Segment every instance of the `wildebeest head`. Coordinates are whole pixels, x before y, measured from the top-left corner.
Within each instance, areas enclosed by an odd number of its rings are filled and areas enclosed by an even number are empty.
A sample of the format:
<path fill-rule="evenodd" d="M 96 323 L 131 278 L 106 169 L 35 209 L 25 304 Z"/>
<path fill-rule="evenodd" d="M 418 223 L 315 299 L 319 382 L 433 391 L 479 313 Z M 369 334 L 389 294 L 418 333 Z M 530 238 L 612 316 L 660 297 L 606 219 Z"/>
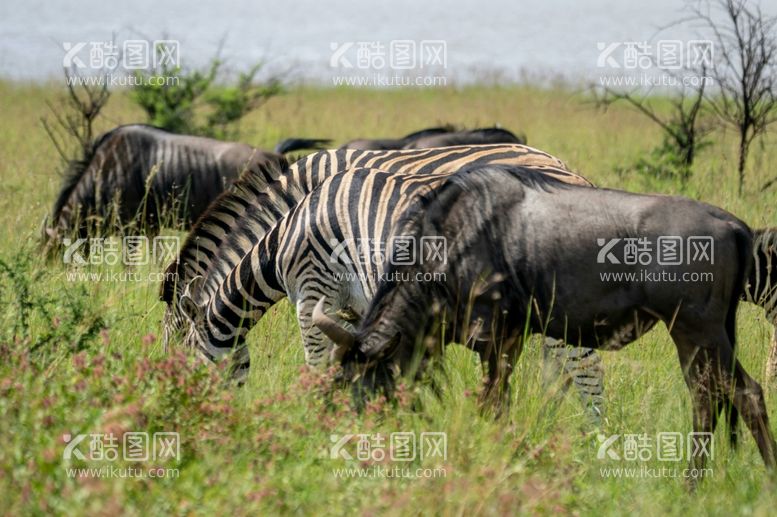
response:
<path fill-rule="evenodd" d="M 426 329 L 430 314 L 413 309 L 409 312 L 407 306 L 392 303 L 395 292 L 390 287 L 383 293 L 378 293 L 373 301 L 370 314 L 357 331 L 348 330 L 324 311 L 325 297 L 320 299 L 313 312 L 312 323 L 335 344 L 330 353 L 330 363 L 342 366 L 341 380 L 346 384 L 350 383 L 357 405 L 361 405 L 368 394 L 383 393 L 390 397 L 394 390 L 396 377 L 400 374 L 413 377 L 422 373 L 433 354 L 434 348 L 426 341 L 418 344 L 417 335 L 431 335 L 428 331 L 417 332 L 421 329 Z"/>

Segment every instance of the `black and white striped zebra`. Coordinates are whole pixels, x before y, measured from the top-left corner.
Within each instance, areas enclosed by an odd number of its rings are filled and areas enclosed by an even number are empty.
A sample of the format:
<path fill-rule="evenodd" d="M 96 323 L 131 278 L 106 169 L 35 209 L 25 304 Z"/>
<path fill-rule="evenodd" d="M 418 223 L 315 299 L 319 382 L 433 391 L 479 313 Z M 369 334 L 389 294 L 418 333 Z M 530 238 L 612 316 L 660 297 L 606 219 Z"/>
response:
<path fill-rule="evenodd" d="M 765 371 L 765 379 L 767 384 L 777 387 L 777 268 L 777 228 L 768 228 L 753 230 L 753 263 L 747 284 L 744 290 L 744 299 L 763 308 L 767 319 L 774 326 Z"/>
<path fill-rule="evenodd" d="M 105 223 L 136 224 L 153 233 L 163 222 L 187 228 L 205 211 L 209 204 L 245 171 L 250 171 L 254 183 L 268 183 L 276 178 L 270 172 L 283 170 L 287 164 L 281 155 L 265 152 L 242 143 L 224 142 L 208 138 L 174 134 L 151 126 L 134 124 L 120 126 L 104 134 L 94 142 L 90 155 L 84 162 L 72 162 L 51 214 L 50 222 L 45 225 L 45 236 L 52 244 L 73 233 L 85 238 L 88 229 L 103 231 L 108 229 Z"/>
<path fill-rule="evenodd" d="M 293 164 L 267 187 L 264 174 L 246 174 L 216 200 L 193 228 L 180 250 L 177 258 L 168 266 L 159 296 L 167 305 L 163 322 L 165 344 L 179 335 L 184 323 L 178 304 L 181 288 L 197 276 L 205 280 L 193 295 L 199 303 L 207 300 L 227 275 L 252 247 L 277 221 L 326 178 L 341 171 L 353 168 L 376 168 L 390 172 L 448 173 L 468 164 L 495 164 L 541 166 L 553 167 L 567 174 L 566 181 L 592 185 L 586 179 L 569 171 L 562 161 L 544 152 L 526 146 L 497 144 L 482 146 L 461 146 L 431 149 L 398 151 L 383 151 L 343 149 L 313 153 Z"/>
<path fill-rule="evenodd" d="M 244 341 L 246 334 L 274 303 L 287 296 L 295 306 L 308 366 L 329 365 L 331 342 L 312 323 L 311 316 L 317 301 L 324 295 L 330 305 L 326 308 L 339 316 L 342 322 L 355 323 L 366 309 L 388 264 L 388 260 L 375 260 L 390 247 L 398 219 L 417 196 L 434 189 L 456 170 L 421 173 L 389 172 L 373 169 L 356 169 L 332 176 L 306 197 L 271 229 L 234 268 L 210 299 L 199 303 L 189 296 L 184 296 L 180 303 L 191 324 L 186 343 L 201 351 L 211 360 L 217 360 L 231 352 L 233 373 L 240 382 L 247 373 L 251 361 Z M 602 371 L 599 356 L 589 352 L 582 354 L 557 340 L 550 340 L 546 355 L 558 364 L 558 373 L 572 373 L 579 392 L 597 422 L 602 404 Z M 564 180 L 569 177 L 567 170 L 546 167 L 533 170 Z M 564 356 L 561 349 L 572 351 Z"/>

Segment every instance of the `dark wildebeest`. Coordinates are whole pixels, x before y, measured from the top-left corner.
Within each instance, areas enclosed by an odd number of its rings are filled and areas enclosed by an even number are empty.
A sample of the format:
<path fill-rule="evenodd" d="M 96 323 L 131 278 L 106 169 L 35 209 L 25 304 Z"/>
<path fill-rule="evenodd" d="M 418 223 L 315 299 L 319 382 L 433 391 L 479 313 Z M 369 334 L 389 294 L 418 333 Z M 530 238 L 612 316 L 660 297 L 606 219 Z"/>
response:
<path fill-rule="evenodd" d="M 278 154 L 283 154 L 302 149 L 312 149 L 319 150 L 324 148 L 331 143 L 331 139 L 314 139 L 292 138 L 288 138 L 277 143 L 273 151 Z"/>
<path fill-rule="evenodd" d="M 357 331 L 351 333 L 323 312 L 323 297 L 314 311 L 313 322 L 339 346 L 335 354 L 341 361 L 346 379 L 352 379 L 356 395 L 379 388 L 392 391 L 394 372 L 419 373 L 430 356 L 439 352 L 440 335 L 448 342 L 463 342 L 479 353 L 489 375 L 483 399 L 501 405 L 507 392 L 508 380 L 527 334 L 538 333 L 584 347 L 618 350 L 640 337 L 660 321 L 665 323 L 676 346 L 681 368 L 692 398 L 694 432 L 713 433 L 722 408 L 737 408 L 751 432 L 767 467 L 772 470 L 777 462 L 775 442 L 769 426 L 762 390 L 734 357 L 737 306 L 746 283 L 753 283 L 753 234 L 746 224 L 722 209 L 680 197 L 645 195 L 568 185 L 522 168 L 490 167 L 464 169 L 414 207 L 395 234 L 405 236 L 446 238 L 447 260 L 391 268 L 379 287 Z M 669 267 L 642 255 L 646 244 L 669 236 L 688 244 L 687 261 Z M 629 243 L 638 245 L 634 261 L 619 260 L 613 242 L 626 252 Z M 707 244 L 705 254 L 692 253 L 691 238 Z M 694 456 L 690 468 L 702 469 L 706 458 Z"/>
<path fill-rule="evenodd" d="M 415 139 L 405 144 L 404 149 L 418 149 L 425 148 L 444 147 L 458 145 L 475 145 L 499 143 L 512 143 L 526 145 L 526 136 L 518 136 L 507 130 L 495 127 L 493 128 L 482 128 L 470 130 L 466 130 L 434 135 L 425 135 Z"/>
<path fill-rule="evenodd" d="M 162 224 L 180 225 L 187 229 L 200 216 L 211 202 L 220 194 L 244 171 L 262 176 L 266 183 L 276 179 L 267 173 L 284 169 L 288 164 L 280 154 L 269 153 L 241 143 L 225 142 L 203 137 L 174 134 L 151 126 L 135 124 L 116 127 L 96 140 L 87 159 L 79 162 L 72 162 L 45 229 L 46 236 L 52 245 L 71 234 L 85 238 L 88 228 L 106 231 L 105 223 L 138 224 L 152 234 Z M 306 147 L 319 141 L 296 139 L 283 142 L 285 152 Z"/>
<path fill-rule="evenodd" d="M 418 139 L 431 136 L 437 136 L 456 132 L 452 126 L 443 126 L 439 127 L 429 128 L 414 132 L 397 139 L 360 139 L 352 140 L 342 145 L 339 149 L 374 150 L 397 150 L 405 148 L 413 142 Z"/>

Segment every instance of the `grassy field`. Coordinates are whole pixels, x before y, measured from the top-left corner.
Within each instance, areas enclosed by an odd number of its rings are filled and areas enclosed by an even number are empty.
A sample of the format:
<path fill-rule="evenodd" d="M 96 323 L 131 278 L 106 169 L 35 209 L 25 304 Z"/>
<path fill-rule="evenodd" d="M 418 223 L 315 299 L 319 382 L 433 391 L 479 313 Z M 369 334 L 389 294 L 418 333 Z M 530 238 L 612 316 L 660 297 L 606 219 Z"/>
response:
<path fill-rule="evenodd" d="M 405 388 L 397 404 L 374 403 L 361 415 L 352 411 L 345 393 L 328 393 L 326 376 L 306 372 L 292 307 L 282 302 L 249 335 L 253 364 L 247 387 L 234 392 L 221 387 L 221 370 L 195 363 L 180 352 L 164 355 L 159 338 L 163 305 L 157 299 L 156 281 L 71 282 L 61 261 L 44 262 L 35 248 L 39 225 L 59 190 L 59 160 L 39 123 L 49 101 L 56 104 L 62 92 L 55 86 L 0 83 L 0 313 L 0 511 L 11 515 L 64 513 L 145 515 L 166 514 L 447 514 L 553 513 L 591 515 L 636 513 L 773 514 L 777 496 L 748 433 L 738 451 L 730 451 L 720 428 L 709 475 L 694 494 L 687 493 L 681 476 L 686 462 L 647 461 L 597 460 L 598 441 L 572 393 L 557 406 L 550 403 L 559 395 L 542 387 L 538 346 L 527 347 L 513 380 L 513 406 L 508 419 L 496 421 L 480 416 L 476 400 L 481 378 L 475 355 L 454 345 L 446 355 L 444 391 L 440 401 L 421 388 Z M 746 195 L 736 196 L 734 135 L 717 132 L 714 144 L 702 152 L 688 186 L 614 171 L 648 152 L 661 139 L 654 127 L 630 110 L 617 106 L 602 114 L 571 92 L 515 87 L 474 87 L 465 89 L 409 90 L 295 89 L 273 100 L 243 121 L 243 141 L 267 148 L 287 136 L 331 137 L 338 143 L 349 138 L 397 135 L 441 122 L 469 126 L 498 124 L 527 134 L 530 144 L 558 156 L 598 185 L 644 192 L 680 193 L 724 207 L 754 226 L 777 225 L 777 187 L 760 194 L 759 185 L 777 173 L 777 136 L 758 143 L 751 157 Z M 670 339 L 661 327 L 619 353 L 606 353 L 607 420 L 603 435 L 687 433 L 691 427 L 689 398 Z M 167 462 L 63 459 L 65 435 L 179 432 L 180 456 Z M 441 432 L 447 435 L 447 459 L 436 457 L 404 463 L 375 459 L 364 461 L 330 458 L 331 436 L 351 433 L 387 437 L 397 432 Z M 739 314 L 739 353 L 746 370 L 762 381 L 770 330 L 761 311 L 744 305 Z M 142 120 L 140 112 L 121 94 L 113 95 L 99 129 Z M 379 469 L 369 478 L 343 478 L 340 468 L 426 469 L 417 477 L 386 478 Z M 72 477 L 68 468 L 140 469 L 145 478 Z M 650 470 L 640 478 L 616 478 L 602 470 L 623 467 Z M 777 418 L 777 393 L 769 391 L 766 398 L 771 416 Z M 650 476 L 663 467 L 677 468 L 677 477 Z M 148 477 L 158 467 L 169 469 L 161 479 Z M 142 275 L 157 273 L 157 266 L 141 267 Z M 412 410 L 410 400 L 418 397 L 423 410 Z M 106 265 L 100 272 L 123 271 Z M 355 456 L 355 440 L 347 448 Z"/>

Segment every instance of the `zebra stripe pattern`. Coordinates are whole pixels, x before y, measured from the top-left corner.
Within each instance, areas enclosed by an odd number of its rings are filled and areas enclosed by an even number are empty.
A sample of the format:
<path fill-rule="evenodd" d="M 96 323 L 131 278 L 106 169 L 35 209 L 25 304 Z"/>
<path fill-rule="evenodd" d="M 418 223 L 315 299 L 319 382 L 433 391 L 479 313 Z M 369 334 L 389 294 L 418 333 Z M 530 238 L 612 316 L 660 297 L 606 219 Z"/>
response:
<path fill-rule="evenodd" d="M 777 251 L 777 228 L 768 228 L 753 230 L 753 262 L 749 278 L 744 290 L 744 299 L 763 308 L 767 319 L 774 327 L 765 369 L 765 378 L 767 383 L 777 387 L 777 277 L 774 267 L 777 263 L 775 255 Z"/>
<path fill-rule="evenodd" d="M 375 245 L 388 244 L 395 232 L 397 223 L 407 207 L 417 196 L 434 189 L 458 169 L 428 173 L 394 173 L 373 169 L 360 169 L 336 175 L 325 181 L 273 227 L 233 269 L 203 308 L 187 296 L 183 307 L 191 321 L 187 343 L 204 353 L 210 360 L 216 360 L 234 349 L 232 368 L 236 379 L 244 379 L 251 363 L 244 339 L 250 329 L 274 303 L 286 296 L 295 304 L 305 350 L 306 363 L 312 366 L 328 365 L 331 343 L 311 322 L 313 307 L 323 295 L 329 303 L 328 311 L 338 315 L 344 323 L 354 323 L 368 306 L 387 263 L 374 260 Z M 602 403 L 602 373 L 599 355 L 592 351 L 569 348 L 562 342 L 550 339 L 546 346 L 546 357 L 558 365 L 557 370 L 570 376 L 589 410 L 598 421 Z M 540 170 L 549 175 L 557 175 L 557 169 L 545 167 Z"/>
<path fill-rule="evenodd" d="M 494 144 L 482 146 L 459 146 L 446 148 L 400 151 L 349 150 L 323 151 L 309 155 L 293 164 L 268 187 L 263 177 L 246 174 L 216 200 L 193 228 L 183 245 L 176 260 L 168 266 L 159 297 L 167 303 L 163 321 L 163 341 L 166 349 L 170 341 L 179 337 L 185 325 L 178 301 L 181 291 L 193 278 L 201 277 L 206 280 L 191 292 L 199 302 L 207 301 L 229 272 L 276 221 L 291 209 L 310 191 L 332 174 L 354 167 L 373 167 L 389 171 L 405 171 L 422 173 L 449 172 L 467 164 L 500 163 L 548 167 L 565 182 L 592 185 L 586 179 L 569 171 L 563 162 L 549 154 L 527 146 Z"/>
<path fill-rule="evenodd" d="M 526 146 L 494 144 L 479 146 L 461 146 L 420 150 L 382 151 L 342 149 L 314 153 L 294 163 L 268 187 L 263 179 L 247 173 L 227 192 L 214 202 L 190 233 L 183 245 L 176 260 L 168 267 L 159 297 L 168 304 L 164 320 L 165 343 L 180 332 L 184 323 L 178 307 L 178 298 L 183 287 L 196 277 L 203 277 L 205 281 L 194 294 L 201 301 L 207 300 L 231 270 L 274 223 L 295 206 L 324 180 L 337 172 L 353 168 L 375 168 L 391 172 L 403 171 L 424 174 L 429 174 L 450 172 L 468 164 L 488 164 L 525 165 L 548 168 L 550 174 L 556 175 L 566 182 L 591 186 L 586 179 L 569 171 L 562 161 L 544 152 Z"/>

